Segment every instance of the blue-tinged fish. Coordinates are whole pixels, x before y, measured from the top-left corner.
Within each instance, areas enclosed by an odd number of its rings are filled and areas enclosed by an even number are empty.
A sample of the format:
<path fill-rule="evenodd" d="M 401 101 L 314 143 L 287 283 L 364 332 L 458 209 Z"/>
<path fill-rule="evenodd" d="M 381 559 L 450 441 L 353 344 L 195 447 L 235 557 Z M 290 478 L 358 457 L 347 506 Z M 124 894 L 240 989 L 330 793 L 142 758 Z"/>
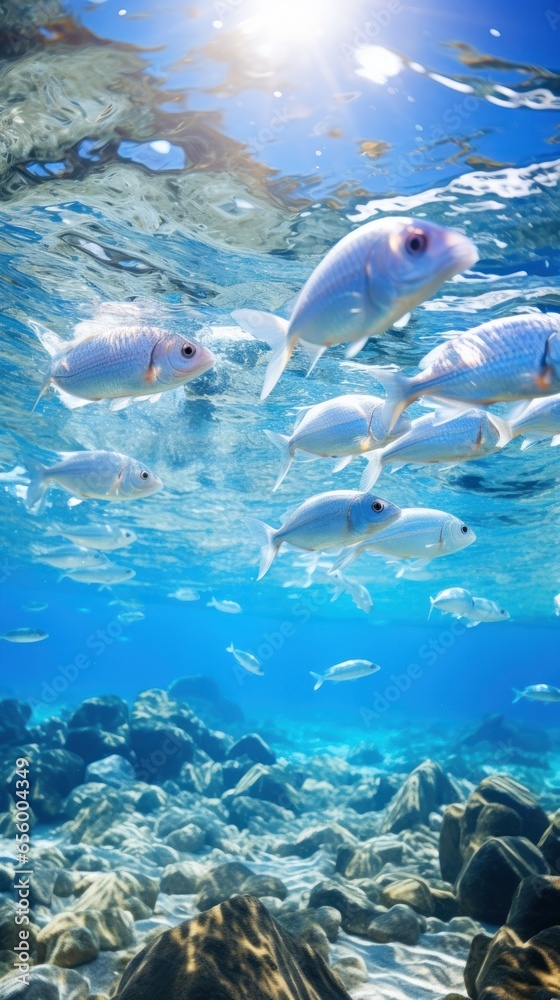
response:
<path fill-rule="evenodd" d="M 33 643 L 45 640 L 50 636 L 45 631 L 26 627 L 20 627 L 0 634 L 0 639 L 13 643 Z"/>
<path fill-rule="evenodd" d="M 232 641 L 226 648 L 227 652 L 232 654 L 237 662 L 247 671 L 257 676 L 264 676 L 264 671 L 258 658 L 249 652 L 238 649 L 234 646 Z"/>
<path fill-rule="evenodd" d="M 72 408 L 103 399 L 113 399 L 112 409 L 122 409 L 134 399 L 156 395 L 184 384 L 208 370 L 215 363 L 215 357 L 209 349 L 178 334 L 156 326 L 108 326 L 96 332 L 69 342 L 42 328 L 37 324 L 31 324 L 43 346 L 52 356 L 51 365 L 36 404 L 51 385 L 58 390 L 65 404 Z"/>
<path fill-rule="evenodd" d="M 523 698 L 530 700 L 541 701 L 545 703 L 560 702 L 560 689 L 554 686 L 546 684 L 536 684 L 526 687 L 523 691 L 513 688 L 514 694 L 513 705 Z"/>
<path fill-rule="evenodd" d="M 31 460 L 26 461 L 30 477 L 26 500 L 28 507 L 42 506 L 48 487 L 55 484 L 73 495 L 69 505 L 74 506 L 83 500 L 92 498 L 115 502 L 146 497 L 162 489 L 163 484 L 160 479 L 139 461 L 118 453 L 105 451 L 60 452 L 61 460 L 50 468 Z"/>
<path fill-rule="evenodd" d="M 226 599 L 216 599 L 213 595 L 211 600 L 207 602 L 207 607 L 212 607 L 223 613 L 232 614 L 238 614 L 242 613 L 242 608 L 237 602 Z"/>
<path fill-rule="evenodd" d="M 35 561 L 59 569 L 71 569 L 102 566 L 108 562 L 107 557 L 100 553 L 71 543 L 70 545 L 62 545 L 50 550 L 38 551 L 35 556 Z"/>
<path fill-rule="evenodd" d="M 410 377 L 388 369 L 374 368 L 370 369 L 385 388 L 387 396 L 383 416 L 386 428 L 390 431 L 401 413 L 421 395 L 471 404 L 488 404 L 501 401 L 512 401 L 553 395 L 560 391 L 560 314 L 540 314 L 530 313 L 510 316 L 482 324 L 438 346 L 422 360 L 418 376 Z"/>
<path fill-rule="evenodd" d="M 362 659 L 353 659 L 332 665 L 323 675 L 313 671 L 310 671 L 311 676 L 315 679 L 316 683 L 313 690 L 316 691 L 327 681 L 331 681 L 337 683 L 356 679 L 373 674 L 379 670 L 380 666 L 368 660 Z"/>
<path fill-rule="evenodd" d="M 130 529 L 106 524 L 93 524 L 77 525 L 73 527 L 55 524 L 47 527 L 45 531 L 45 535 L 59 535 L 70 540 L 77 545 L 87 548 L 107 552 L 130 546 L 137 538 L 135 532 Z"/>
<path fill-rule="evenodd" d="M 479 408 L 472 408 L 466 411 L 448 410 L 437 410 L 413 421 L 410 429 L 393 441 L 367 455 L 367 464 L 360 483 L 362 489 L 370 489 L 377 481 L 385 464 L 396 468 L 411 464 L 426 464 L 443 463 L 450 465 L 484 457 L 505 446 L 511 438 L 508 422 Z"/>
<path fill-rule="evenodd" d="M 280 528 L 275 529 L 255 518 L 246 518 L 245 521 L 253 537 L 261 546 L 261 554 L 258 581 L 266 574 L 282 545 L 287 544 L 296 548 L 312 551 L 348 546 L 368 538 L 400 516 L 400 509 L 390 502 L 372 494 L 356 491 L 332 491 L 313 496 L 286 513 Z"/>
<path fill-rule="evenodd" d="M 106 566 L 98 567 L 90 567 L 70 570 L 60 575 L 59 581 L 65 578 L 78 582 L 86 584 L 96 584 L 100 585 L 100 589 L 109 588 L 114 585 L 120 583 L 129 582 L 136 574 L 134 569 L 118 566 L 113 563 L 107 562 Z"/>
<path fill-rule="evenodd" d="M 518 404 L 507 416 L 513 438 L 522 435 L 524 439 L 521 445 L 522 451 L 546 438 L 551 437 L 551 446 L 560 446 L 560 393 L 545 398 L 535 399 L 528 402 Z"/>
<path fill-rule="evenodd" d="M 262 400 L 272 391 L 287 364 L 296 344 L 301 341 L 312 357 L 312 367 L 329 346 L 346 342 L 351 343 L 346 356 L 353 357 L 363 348 L 370 337 L 379 335 L 403 318 L 413 308 L 436 292 L 446 280 L 472 266 L 478 260 L 478 253 L 472 242 L 459 232 L 447 229 L 425 220 L 405 217 L 389 217 L 370 222 L 349 233 L 332 248 L 313 272 L 298 296 L 289 320 L 256 310 L 241 309 L 231 314 L 239 325 L 257 339 L 268 343 L 272 351 L 261 395 Z"/>
<path fill-rule="evenodd" d="M 301 451 L 307 455 L 338 458 L 334 471 L 342 469 L 356 456 L 367 453 L 408 430 L 410 423 L 406 416 L 397 422 L 393 435 L 388 436 L 381 416 L 384 402 L 379 396 L 360 394 L 346 394 L 300 410 L 291 436 L 267 430 L 265 434 L 280 451 L 280 471 L 273 491 L 277 490 L 283 481 L 293 461 L 296 451 Z"/>
<path fill-rule="evenodd" d="M 455 617 L 468 619 L 467 627 L 472 628 L 483 622 L 487 623 L 508 620 L 510 617 L 509 613 L 495 602 L 487 598 L 472 596 L 470 592 L 463 588 L 450 588 L 441 592 L 434 598 L 430 598 L 430 609 L 429 618 L 434 607 L 438 608 L 443 613 L 448 613 Z"/>

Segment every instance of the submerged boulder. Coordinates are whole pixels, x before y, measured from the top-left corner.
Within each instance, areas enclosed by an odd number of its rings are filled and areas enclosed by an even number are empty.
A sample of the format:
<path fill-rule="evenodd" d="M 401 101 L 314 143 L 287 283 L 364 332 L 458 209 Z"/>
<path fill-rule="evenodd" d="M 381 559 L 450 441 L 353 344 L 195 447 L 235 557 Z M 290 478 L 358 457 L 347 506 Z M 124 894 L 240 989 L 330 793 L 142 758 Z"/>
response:
<path fill-rule="evenodd" d="M 388 807 L 381 829 L 382 833 L 396 833 L 419 824 L 427 825 L 430 814 L 442 805 L 456 802 L 460 797 L 456 787 L 437 762 L 426 760 L 410 773 Z"/>
<path fill-rule="evenodd" d="M 113 695 L 106 695 L 89 698 L 83 701 L 68 722 L 68 728 L 77 729 L 92 727 L 98 727 L 107 732 L 117 733 L 121 727 L 127 724 L 129 715 L 128 704 L 124 699 Z"/>
<path fill-rule="evenodd" d="M 473 918 L 493 924 L 501 924 L 506 920 L 516 889 L 521 881 L 529 876 L 547 874 L 549 870 L 547 863 L 538 849 L 527 838 L 517 837 L 489 838 L 473 855 L 463 871 L 457 883 L 457 893 L 463 912 Z"/>
<path fill-rule="evenodd" d="M 252 762 L 268 765 L 276 764 L 276 756 L 260 735 L 253 733 L 243 737 L 234 744 L 230 749 L 228 753 L 228 758 L 233 759 L 246 755 Z"/>
<path fill-rule="evenodd" d="M 51 965 L 39 965 L 30 970 L 27 984 L 18 981 L 14 978 L 5 980 L 0 983 L 0 1000 L 90 1000 L 90 991 L 88 982 L 83 976 L 71 969 L 61 968 Z"/>

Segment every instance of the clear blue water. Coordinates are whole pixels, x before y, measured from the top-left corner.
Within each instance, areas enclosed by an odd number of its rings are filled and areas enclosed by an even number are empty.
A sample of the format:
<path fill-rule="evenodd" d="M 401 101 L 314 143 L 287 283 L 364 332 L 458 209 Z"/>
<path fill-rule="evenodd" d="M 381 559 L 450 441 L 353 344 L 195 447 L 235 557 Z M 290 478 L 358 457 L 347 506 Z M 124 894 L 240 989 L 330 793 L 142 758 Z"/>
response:
<path fill-rule="evenodd" d="M 264 581 L 256 584 L 258 553 L 242 521 L 250 513 L 276 525 L 284 510 L 317 491 L 359 485 L 356 464 L 334 477 L 330 461 L 295 465 L 279 492 L 272 495 L 278 457 L 262 430 L 289 430 L 298 408 L 345 391 L 380 391 L 366 368 L 342 365 L 342 349 L 330 350 L 306 381 L 304 355 L 297 354 L 268 402 L 257 402 L 268 351 L 235 328 L 230 311 L 246 306 L 281 311 L 335 241 L 367 219 L 406 212 L 462 229 L 477 243 L 481 261 L 416 310 L 406 329 L 369 342 L 359 361 L 414 367 L 445 334 L 523 309 L 556 310 L 560 301 L 558 12 L 549 3 L 472 2 L 465 6 L 362 2 L 289 4 L 225 0 L 188 9 L 183 3 L 104 2 L 37 5 L 35 23 L 20 46 L 13 26 L 30 12 L 8 13 L 0 82 L 13 131 L 0 142 L 2 317 L 1 461 L 4 472 L 31 456 L 47 460 L 58 450 L 103 447 L 135 454 L 163 478 L 165 490 L 147 501 L 106 506 L 95 500 L 69 510 L 64 494 L 52 490 L 43 516 L 30 515 L 17 488 L 4 482 L 0 502 L 4 539 L 0 631 L 25 625 L 46 628 L 48 641 L 30 645 L 1 645 L 4 694 L 33 700 L 40 718 L 91 695 L 112 692 L 128 697 L 186 674 L 210 674 L 255 724 L 294 723 L 302 735 L 354 742 L 376 727 L 402 731 L 429 718 L 463 726 L 495 711 L 540 726 L 557 725 L 557 708 L 522 702 L 512 708 L 512 687 L 560 682 L 553 598 L 560 588 L 557 554 L 560 499 L 556 452 L 545 443 L 521 455 L 517 441 L 497 456 L 452 469 L 406 469 L 381 480 L 379 491 L 401 506 L 436 506 L 462 517 L 477 533 L 476 545 L 430 564 L 423 579 L 398 579 L 383 558 L 364 557 L 350 575 L 368 587 L 375 605 L 367 616 L 345 595 L 332 604 L 330 586 L 319 577 L 309 588 L 293 554 L 282 555 Z M 99 315 L 111 303 L 159 319 L 209 345 L 218 357 L 214 370 L 156 403 L 112 414 L 104 404 L 70 412 L 52 393 L 31 413 L 47 361 L 29 324 L 37 322 L 69 338 L 76 323 Z M 134 528 L 139 541 L 113 558 L 136 571 L 134 580 L 105 592 L 64 579 L 33 557 L 54 540 L 44 534 L 48 524 L 105 521 Z M 430 594 L 456 584 L 506 606 L 512 620 L 462 632 L 446 650 L 451 620 L 428 614 Z M 375 677 L 313 691 L 309 672 L 351 657 L 370 657 L 383 668 Z M 116 600 L 140 602 L 146 618 L 127 626 L 97 655 L 87 641 L 116 620 Z M 231 641 L 262 656 L 265 678 L 238 672 L 225 648 Z M 66 686 L 56 678 L 86 649 L 91 664 Z M 385 692 L 415 662 L 422 673 L 392 701 Z M 231 617 L 205 605 L 212 596 L 238 601 L 244 612 Z M 167 596 L 181 586 L 197 587 L 201 600 L 185 604 Z M 269 655 L 271 640 L 287 622 L 291 634 Z M 41 613 L 22 610 L 30 599 L 49 604 Z"/>

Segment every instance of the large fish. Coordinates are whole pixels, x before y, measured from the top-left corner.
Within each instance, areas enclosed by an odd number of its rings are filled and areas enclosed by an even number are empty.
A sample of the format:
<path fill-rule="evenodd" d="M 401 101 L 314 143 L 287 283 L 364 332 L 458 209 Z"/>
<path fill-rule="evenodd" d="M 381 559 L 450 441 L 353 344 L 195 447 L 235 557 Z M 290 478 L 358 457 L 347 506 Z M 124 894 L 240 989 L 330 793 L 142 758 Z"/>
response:
<path fill-rule="evenodd" d="M 115 452 L 101 451 L 60 452 L 61 460 L 50 468 L 27 459 L 30 480 L 27 492 L 27 505 L 31 508 L 42 504 L 49 486 L 55 484 L 73 495 L 70 505 L 75 505 L 85 499 L 94 498 L 109 501 L 131 500 L 148 496 L 160 490 L 163 485 L 160 479 L 145 466 L 133 458 Z"/>
<path fill-rule="evenodd" d="M 288 544 L 294 547 L 310 551 L 348 546 L 370 537 L 399 516 L 401 510 L 390 502 L 368 493 L 356 491 L 334 491 L 315 495 L 286 513 L 280 528 L 275 529 L 255 518 L 245 519 L 253 537 L 261 546 L 261 554 L 258 581 L 265 575 L 282 545 Z"/>
<path fill-rule="evenodd" d="M 13 643 L 32 643 L 42 641 L 50 636 L 45 631 L 26 627 L 20 627 L 0 634 L 0 638 Z"/>
<path fill-rule="evenodd" d="M 484 457 L 504 446 L 512 438 L 508 423 L 504 420 L 479 408 L 472 408 L 465 411 L 449 410 L 432 412 L 412 422 L 410 429 L 393 441 L 370 453 L 360 484 L 362 489 L 370 489 L 378 479 L 384 466 L 390 464 L 394 468 L 410 464 L 426 464 L 441 463 L 454 464 Z"/>
<path fill-rule="evenodd" d="M 264 431 L 269 439 L 280 451 L 280 471 L 273 491 L 277 490 L 283 481 L 298 450 L 312 456 L 333 457 L 338 459 L 335 472 L 343 468 L 355 457 L 371 451 L 409 428 L 410 422 L 405 416 L 398 422 L 393 435 L 388 436 L 381 416 L 384 402 L 379 396 L 361 394 L 346 394 L 303 409 L 298 416 L 292 434 L 288 436 L 268 430 Z"/>
<path fill-rule="evenodd" d="M 244 309 L 233 312 L 233 318 L 256 339 L 268 342 L 272 352 L 261 395 L 262 400 L 272 391 L 288 362 L 295 345 L 301 341 L 312 357 L 312 367 L 329 346 L 346 342 L 351 343 L 346 356 L 353 357 L 363 348 L 370 337 L 379 335 L 403 318 L 413 308 L 436 292 L 446 280 L 472 266 L 478 259 L 477 249 L 466 236 L 425 220 L 405 217 L 389 217 L 368 223 L 349 233 L 334 246 L 312 273 L 298 296 L 289 320 L 261 311 Z"/>
<path fill-rule="evenodd" d="M 526 687 L 523 691 L 513 688 L 514 694 L 513 705 L 523 698 L 530 700 L 541 701 L 545 703 L 560 702 L 560 689 L 554 686 L 546 684 L 536 684 Z"/>
<path fill-rule="evenodd" d="M 398 372 L 377 368 L 371 369 L 386 390 L 387 397 L 382 417 L 389 432 L 401 413 L 413 402 L 423 395 L 470 404 L 486 404 L 548 396 L 560 392 L 560 314 L 518 314 L 485 323 L 439 345 L 424 358 L 420 365 L 420 374 L 410 378 Z"/>
<path fill-rule="evenodd" d="M 518 404 L 507 416 L 511 431 L 512 437 L 523 436 L 524 440 L 521 446 L 521 450 L 525 450 L 545 438 L 552 437 L 550 444 L 554 446 L 560 445 L 560 393 L 544 398 L 534 399 L 528 402 Z"/>
<path fill-rule="evenodd" d="M 32 324 L 44 348 L 51 354 L 52 362 L 36 404 L 52 384 L 57 389 L 66 405 L 73 408 L 104 399 L 112 399 L 112 409 L 122 409 L 135 398 L 158 396 L 164 391 L 176 388 L 200 375 L 214 364 L 215 358 L 211 351 L 177 333 L 154 326 L 111 326 L 70 342 L 63 340 L 53 333 Z"/>

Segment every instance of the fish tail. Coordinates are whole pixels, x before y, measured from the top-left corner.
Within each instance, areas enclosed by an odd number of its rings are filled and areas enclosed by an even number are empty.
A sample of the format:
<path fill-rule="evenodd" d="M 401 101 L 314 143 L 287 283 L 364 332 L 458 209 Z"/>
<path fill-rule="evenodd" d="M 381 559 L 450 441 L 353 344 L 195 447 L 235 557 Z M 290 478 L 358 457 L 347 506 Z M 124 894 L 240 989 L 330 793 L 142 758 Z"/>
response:
<path fill-rule="evenodd" d="M 226 651 L 230 653 L 233 653 L 234 651 L 234 644 L 232 640 L 229 645 L 226 647 Z"/>
<path fill-rule="evenodd" d="M 511 441 L 513 436 L 512 428 L 507 419 L 491 414 L 490 417 L 490 421 L 495 427 L 499 435 L 498 443 L 497 447 L 501 449 Z"/>
<path fill-rule="evenodd" d="M 261 546 L 261 550 L 259 570 L 257 581 L 263 578 L 267 572 L 275 558 L 279 548 L 279 544 L 276 539 L 276 531 L 262 521 L 255 518 L 245 518 L 245 522 L 254 540 Z"/>
<path fill-rule="evenodd" d="M 270 430 L 265 430 L 264 433 L 272 444 L 280 450 L 280 467 L 278 477 L 272 492 L 274 492 L 279 488 L 291 466 L 293 459 L 293 453 L 290 447 L 290 437 Z"/>
<path fill-rule="evenodd" d="M 413 400 L 414 396 L 411 392 L 411 380 L 400 372 L 373 366 L 370 370 L 385 389 L 386 397 L 381 416 L 388 434 L 392 430 L 401 414 Z"/>
<path fill-rule="evenodd" d="M 289 321 L 273 314 L 256 310 L 243 309 L 234 311 L 232 315 L 236 322 L 256 339 L 268 343 L 272 351 L 272 356 L 268 365 L 261 394 L 262 401 L 268 396 L 280 378 L 289 360 L 296 342 L 295 338 L 290 339 L 288 334 L 289 328 Z"/>
<path fill-rule="evenodd" d="M 517 689 L 513 688 L 512 690 L 513 690 L 515 696 L 513 700 L 513 704 L 517 703 L 518 701 L 522 699 L 523 695 L 523 692 L 522 692 Z"/>
<path fill-rule="evenodd" d="M 360 489 L 364 492 L 369 492 L 371 488 L 377 481 L 381 473 L 383 466 L 383 455 L 382 448 L 371 452 L 367 457 L 367 463 L 362 475 L 360 483 Z"/>
<path fill-rule="evenodd" d="M 313 671 L 310 671 L 310 675 L 316 680 L 316 684 L 314 686 L 313 690 L 316 691 L 323 685 L 325 679 L 324 676 L 317 673 Z"/>
<path fill-rule="evenodd" d="M 429 601 L 430 599 L 430 608 L 428 616 L 428 620 L 429 620 L 434 609 L 435 605 L 435 598 L 434 598 L 430 596 Z"/>
<path fill-rule="evenodd" d="M 51 384 L 52 380 L 50 375 L 47 375 L 44 380 L 39 393 L 31 410 L 32 414 L 34 412 L 43 396 L 45 395 L 49 388 Z"/>
<path fill-rule="evenodd" d="M 45 351 L 53 358 L 69 349 L 71 342 L 65 340 L 51 330 L 36 321 L 31 320 L 27 323 L 32 331 L 37 337 Z"/>
<path fill-rule="evenodd" d="M 48 487 L 49 481 L 46 467 L 34 459 L 27 459 L 25 463 L 30 479 L 28 487 L 26 500 L 28 508 L 32 508 L 38 505 L 38 513 L 43 509 L 46 491 Z"/>

